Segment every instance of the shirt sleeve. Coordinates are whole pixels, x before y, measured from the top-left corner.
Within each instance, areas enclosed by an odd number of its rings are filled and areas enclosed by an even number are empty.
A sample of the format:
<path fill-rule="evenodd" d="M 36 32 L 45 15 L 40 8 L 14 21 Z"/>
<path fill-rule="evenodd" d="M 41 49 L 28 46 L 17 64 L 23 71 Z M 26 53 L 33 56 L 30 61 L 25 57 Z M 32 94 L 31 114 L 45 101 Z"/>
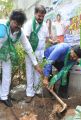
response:
<path fill-rule="evenodd" d="M 56 45 L 53 46 L 46 49 L 48 50 L 45 51 L 45 55 L 47 58 L 47 60 L 46 65 L 45 65 L 43 70 L 44 76 L 49 77 L 50 73 L 52 69 L 52 63 L 56 61 L 54 60 L 57 60 L 60 55 L 61 51 L 60 53 L 61 49 Z M 56 46 L 58 47 L 55 47 Z M 49 54 L 49 55 L 48 56 L 48 54 Z"/>
<path fill-rule="evenodd" d="M 47 63 L 44 67 L 44 68 L 43 72 L 46 77 L 49 77 L 52 67 L 52 63 L 59 59 L 61 57 L 62 53 L 68 50 L 70 48 L 67 46 L 66 45 L 65 48 L 63 44 L 57 44 L 59 45 L 55 45 L 47 49 L 48 50 L 44 51 L 50 54 L 46 56 L 48 56 L 47 59 Z M 56 47 L 55 48 L 55 46 L 56 46 Z M 45 54 L 46 54 L 46 53 L 45 52 Z"/>
<path fill-rule="evenodd" d="M 49 31 L 47 25 L 45 23 L 45 28 L 46 38 L 50 37 L 49 36 Z"/>
<path fill-rule="evenodd" d="M 23 31 L 20 38 L 20 40 L 22 45 L 24 49 L 28 55 L 30 57 L 33 64 L 33 65 L 37 65 L 38 64 L 34 53 L 32 48 L 30 44 L 28 39 L 27 38 L 24 34 Z"/>
<path fill-rule="evenodd" d="M 31 36 L 30 35 L 32 31 L 32 20 L 30 20 L 26 22 L 23 27 L 24 34 L 27 36 Z"/>

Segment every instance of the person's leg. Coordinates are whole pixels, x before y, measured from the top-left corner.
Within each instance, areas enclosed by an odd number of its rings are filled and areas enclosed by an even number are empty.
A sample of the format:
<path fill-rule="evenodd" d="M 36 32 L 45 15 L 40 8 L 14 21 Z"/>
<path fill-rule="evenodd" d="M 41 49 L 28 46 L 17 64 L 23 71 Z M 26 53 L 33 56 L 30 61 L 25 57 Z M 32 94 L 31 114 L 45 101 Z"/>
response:
<path fill-rule="evenodd" d="M 32 100 L 35 94 L 35 92 L 33 88 L 34 81 L 34 77 L 33 74 L 34 70 L 31 59 L 30 59 L 27 55 L 25 59 L 26 61 L 26 79 L 27 83 L 26 94 L 26 100 L 24 100 L 28 103 L 30 103 Z"/>
<path fill-rule="evenodd" d="M 42 79 L 40 74 L 35 70 L 34 73 L 34 79 L 35 77 L 34 85 L 35 93 L 37 94 L 41 94 L 42 92 L 42 80 L 41 82 Z"/>
<path fill-rule="evenodd" d="M 64 66 L 64 62 L 60 61 L 62 62 L 55 61 L 57 62 L 55 62 L 51 65 L 54 66 L 57 70 L 58 73 L 62 68 Z M 60 84 L 61 84 L 61 81 L 59 79 L 55 85 L 54 84 L 54 89 L 56 93 L 58 93 Z M 49 79 L 49 82 L 50 80 L 53 76 L 52 71 L 51 74 L 52 75 Z"/>
<path fill-rule="evenodd" d="M 67 99 L 68 97 L 68 91 L 69 79 L 69 72 L 66 79 L 67 79 L 67 84 L 63 86 L 61 85 L 60 85 L 58 93 L 60 97 L 61 96 L 63 98 Z"/>
<path fill-rule="evenodd" d="M 3 100 L 8 99 L 9 92 L 10 88 L 11 80 L 11 61 L 6 61 L 8 62 L 2 62 L 2 83 L 1 96 L 2 101 Z"/>
<path fill-rule="evenodd" d="M 68 98 L 68 91 L 69 79 L 69 74 L 68 72 L 67 79 L 67 84 L 64 86 L 61 85 L 61 83 L 58 91 L 58 95 L 62 97 L 63 98 Z M 58 72 L 61 70 L 64 65 L 64 62 L 55 62 L 54 65 L 58 70 Z"/>
<path fill-rule="evenodd" d="M 42 83 L 41 79 L 42 80 L 41 76 L 42 77 L 34 68 L 34 85 L 35 93 L 37 94 L 41 94 L 42 92 L 42 88 L 41 83 L 42 85 L 41 81 Z M 36 50 L 35 53 L 36 57 L 38 61 L 39 65 L 42 64 L 43 59 L 44 55 L 44 51 L 42 50 Z"/>
<path fill-rule="evenodd" d="M 34 96 L 35 92 L 33 88 L 34 79 L 33 74 L 33 70 L 34 72 L 33 68 L 34 69 L 31 61 L 29 57 L 27 55 L 26 60 L 26 78 L 27 82 L 26 95 L 32 97 Z"/>
<path fill-rule="evenodd" d="M 8 99 L 10 89 L 11 79 L 11 61 L 9 60 L 6 62 L 2 62 L 2 78 L 1 91 L 1 101 L 7 105 L 9 107 L 13 106 L 12 105 L 12 104 L 9 98 Z"/>

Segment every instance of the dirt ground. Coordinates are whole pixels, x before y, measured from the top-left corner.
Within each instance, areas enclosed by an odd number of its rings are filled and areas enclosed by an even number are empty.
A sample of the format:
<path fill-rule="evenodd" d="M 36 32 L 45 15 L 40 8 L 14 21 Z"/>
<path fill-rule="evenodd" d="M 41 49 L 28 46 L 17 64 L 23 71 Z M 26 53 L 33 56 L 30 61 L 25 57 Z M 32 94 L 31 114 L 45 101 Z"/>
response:
<path fill-rule="evenodd" d="M 70 95 L 69 99 L 65 100 L 63 99 L 64 102 L 67 103 L 68 107 L 66 112 L 65 110 L 65 113 L 60 116 L 57 116 L 56 112 L 62 109 L 61 105 L 57 102 L 55 98 L 52 98 L 52 97 L 47 90 L 45 90 L 43 96 L 41 98 L 37 96 L 34 97 L 31 103 L 26 103 L 25 100 L 26 96 L 25 95 L 25 91 L 23 90 L 24 91 L 19 91 L 13 95 L 12 94 L 13 101 L 12 99 L 13 105 L 13 107 L 11 108 L 6 107 L 3 103 L 0 103 L 0 120 L 66 120 L 66 118 L 64 117 L 71 116 L 75 115 L 75 110 L 76 106 L 81 104 L 81 98 L 80 96 L 76 97 L 77 96 L 71 97 Z"/>

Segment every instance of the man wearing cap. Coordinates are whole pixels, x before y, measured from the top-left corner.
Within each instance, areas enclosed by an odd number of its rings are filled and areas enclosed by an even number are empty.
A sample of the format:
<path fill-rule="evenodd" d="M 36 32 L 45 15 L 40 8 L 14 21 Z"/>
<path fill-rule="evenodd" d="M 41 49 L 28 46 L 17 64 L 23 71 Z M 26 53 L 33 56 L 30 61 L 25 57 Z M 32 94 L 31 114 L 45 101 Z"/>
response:
<path fill-rule="evenodd" d="M 66 43 L 59 43 L 61 44 L 57 44 L 50 47 L 46 49 L 45 53 L 46 63 L 43 70 L 44 76 L 43 84 L 44 83 L 45 85 L 49 85 L 48 84 L 51 86 L 52 86 L 59 80 L 61 80 L 61 83 L 59 88 L 58 93 L 61 97 L 66 98 L 68 97 L 67 94 L 68 85 L 69 81 L 69 71 L 74 64 L 76 64 L 78 58 L 81 58 L 81 50 L 79 45 L 76 45 L 72 47 L 70 46 Z M 50 74 L 52 70 L 52 65 L 54 65 L 58 71 L 58 73 L 54 76 L 52 78 L 50 82 L 50 84 L 49 83 L 48 81 Z"/>

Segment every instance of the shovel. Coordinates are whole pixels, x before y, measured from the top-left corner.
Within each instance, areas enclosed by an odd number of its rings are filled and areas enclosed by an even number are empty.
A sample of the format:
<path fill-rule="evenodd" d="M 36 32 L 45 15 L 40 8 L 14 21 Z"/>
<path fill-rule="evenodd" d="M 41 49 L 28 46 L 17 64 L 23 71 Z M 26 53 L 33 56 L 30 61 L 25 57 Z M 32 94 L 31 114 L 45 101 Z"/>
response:
<path fill-rule="evenodd" d="M 61 105 L 62 106 L 62 110 L 59 112 L 58 113 L 60 116 L 64 111 L 65 113 L 65 111 L 67 108 L 67 104 L 63 102 L 59 96 L 51 89 L 48 87 L 46 87 L 50 92 L 58 101 Z"/>

